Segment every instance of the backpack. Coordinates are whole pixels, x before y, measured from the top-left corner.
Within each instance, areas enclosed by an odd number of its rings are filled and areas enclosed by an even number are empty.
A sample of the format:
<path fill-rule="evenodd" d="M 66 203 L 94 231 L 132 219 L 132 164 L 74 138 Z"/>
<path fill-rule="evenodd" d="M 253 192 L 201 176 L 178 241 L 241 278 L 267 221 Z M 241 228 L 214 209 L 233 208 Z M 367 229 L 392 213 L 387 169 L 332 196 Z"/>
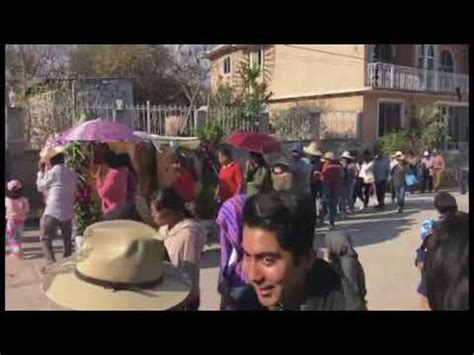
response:
<path fill-rule="evenodd" d="M 365 277 L 363 269 L 359 261 L 355 258 L 355 262 L 351 262 L 351 267 L 356 268 L 355 273 L 359 279 L 357 281 L 360 285 L 361 290 L 358 291 L 354 284 L 350 279 L 345 273 L 340 263 L 336 262 L 331 262 L 330 264 L 340 277 L 344 295 L 346 306 L 345 310 L 355 310 L 362 311 L 367 310 L 366 302 L 365 297 L 366 293 L 365 284 Z"/>

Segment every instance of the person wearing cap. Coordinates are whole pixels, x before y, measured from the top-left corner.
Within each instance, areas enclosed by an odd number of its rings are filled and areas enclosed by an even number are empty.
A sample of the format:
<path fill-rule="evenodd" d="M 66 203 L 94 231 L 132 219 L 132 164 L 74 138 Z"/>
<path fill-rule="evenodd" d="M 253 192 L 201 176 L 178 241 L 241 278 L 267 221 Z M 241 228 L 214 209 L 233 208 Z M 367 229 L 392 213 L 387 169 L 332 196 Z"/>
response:
<path fill-rule="evenodd" d="M 311 191 L 310 186 L 310 176 L 312 168 L 310 163 L 308 159 L 304 158 L 304 153 L 302 144 L 298 142 L 293 144 L 290 150 L 293 160 L 292 165 L 292 169 L 294 185 L 294 189 L 295 193 L 300 194 L 305 194 L 310 195 Z"/>
<path fill-rule="evenodd" d="M 434 149 L 433 152 L 433 188 L 436 193 L 439 189 L 445 169 L 445 162 L 443 156 L 436 150 L 438 149 Z"/>
<path fill-rule="evenodd" d="M 387 156 L 383 153 L 381 149 L 376 149 L 373 170 L 376 192 L 378 203 L 377 208 L 383 209 L 385 206 L 385 196 L 387 188 L 387 183 L 389 179 L 390 169 L 390 162 Z"/>
<path fill-rule="evenodd" d="M 434 159 L 429 152 L 430 151 L 424 151 L 423 155 L 423 159 L 421 161 L 421 178 L 420 193 L 424 193 L 426 190 L 427 187 L 430 193 L 431 191 L 432 193 L 433 185 L 433 175 Z"/>
<path fill-rule="evenodd" d="M 47 193 L 46 204 L 45 210 L 40 222 L 40 239 L 45 256 L 47 265 L 54 263 L 56 260 L 53 249 L 52 241 L 57 235 L 58 229 L 61 230 L 61 235 L 64 245 L 63 257 L 69 257 L 72 253 L 72 222 L 74 215 L 74 206 L 76 195 L 78 179 L 76 173 L 69 169 L 65 164 L 64 147 L 56 147 L 48 154 L 40 164 L 36 182 L 37 188 L 39 192 Z M 49 160 L 52 169 L 45 172 L 45 161 Z"/>
<path fill-rule="evenodd" d="M 177 191 L 172 188 L 167 188 L 158 191 L 152 199 L 151 208 L 151 214 L 155 223 L 160 227 L 158 233 L 162 238 L 171 263 L 177 267 L 183 268 L 188 274 L 191 279 L 192 289 L 186 307 L 189 310 L 198 310 L 200 303 L 200 267 L 201 255 L 207 240 L 205 232 L 203 228 L 199 223 L 192 219 L 190 212 L 186 209 L 185 202 Z"/>
<path fill-rule="evenodd" d="M 10 251 L 10 256 L 21 258 L 22 254 L 21 243 L 21 235 L 30 207 L 28 199 L 22 196 L 22 183 L 18 180 L 10 180 L 7 185 L 7 192 L 5 198 L 5 206 L 6 234 L 6 238 Z"/>
<path fill-rule="evenodd" d="M 312 142 L 302 150 L 310 157 L 310 159 L 312 166 L 310 177 L 310 186 L 311 194 L 314 206 L 316 206 L 315 210 L 316 212 L 315 218 L 318 222 L 319 220 L 318 216 L 322 213 L 321 201 L 322 199 L 322 188 L 321 173 L 323 165 L 322 158 L 323 154 L 318 148 L 316 142 Z"/>
<path fill-rule="evenodd" d="M 357 171 L 357 167 L 352 156 L 349 151 L 345 151 L 341 156 L 341 165 L 343 173 L 342 182 L 341 193 L 341 197 L 339 206 L 340 208 L 341 214 L 345 215 L 348 207 L 351 212 L 355 211 L 354 210 L 354 201 L 352 198 L 356 182 Z"/>
<path fill-rule="evenodd" d="M 293 181 L 292 174 L 290 170 L 290 164 L 288 159 L 284 155 L 280 155 L 275 158 L 272 164 L 272 173 L 273 189 L 276 191 L 288 191 L 292 190 L 293 186 Z"/>
<path fill-rule="evenodd" d="M 333 152 L 326 152 L 324 158 L 326 162 L 323 167 L 322 172 L 323 191 L 325 203 L 329 210 L 329 217 L 330 229 L 333 229 L 335 226 L 335 219 L 337 211 L 337 202 L 340 195 L 340 188 L 341 184 L 342 170 L 341 166 L 337 162 L 335 156 Z"/>
<path fill-rule="evenodd" d="M 395 155 L 396 161 L 397 159 L 397 164 L 393 168 L 391 172 L 392 178 L 393 187 L 395 192 L 396 199 L 399 207 L 398 212 L 401 213 L 403 212 L 405 196 L 406 189 L 405 176 L 409 172 L 409 168 L 407 164 L 404 156 L 401 151 L 397 151 Z"/>

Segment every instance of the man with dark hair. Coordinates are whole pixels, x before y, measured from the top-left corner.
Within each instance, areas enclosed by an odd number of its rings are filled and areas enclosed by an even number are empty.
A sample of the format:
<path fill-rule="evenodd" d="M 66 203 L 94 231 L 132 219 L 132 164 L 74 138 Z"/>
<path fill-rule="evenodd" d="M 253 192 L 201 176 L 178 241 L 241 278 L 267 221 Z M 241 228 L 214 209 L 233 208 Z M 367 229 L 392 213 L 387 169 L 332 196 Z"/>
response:
<path fill-rule="evenodd" d="M 51 264 L 56 261 L 52 245 L 52 241 L 56 236 L 59 228 L 60 229 L 64 245 L 64 251 L 63 256 L 68 258 L 72 253 L 72 220 L 74 216 L 74 205 L 76 192 L 77 178 L 76 174 L 67 167 L 64 162 L 63 147 L 58 147 L 52 150 L 49 158 L 51 169 L 45 172 L 45 163 L 41 161 L 36 183 L 38 191 L 42 192 L 47 194 L 45 210 L 40 222 L 40 237 L 47 264 Z"/>
<path fill-rule="evenodd" d="M 249 199 L 244 208 L 244 222 L 242 247 L 244 252 L 243 269 L 249 283 L 245 293 L 239 301 L 238 310 L 340 310 L 351 309 L 347 307 L 340 276 L 323 260 L 316 258 L 313 248 L 313 241 L 315 225 L 314 214 L 314 207 L 310 196 L 299 197 L 283 192 L 274 192 L 255 196 Z"/>
<path fill-rule="evenodd" d="M 387 183 L 389 179 L 390 169 L 390 163 L 389 159 L 385 156 L 380 148 L 375 149 L 375 156 L 373 168 L 378 204 L 375 208 L 383 209 L 385 206 L 385 196 L 387 187 Z"/>
<path fill-rule="evenodd" d="M 422 223 L 420 236 L 422 241 L 420 246 L 416 251 L 416 255 L 415 264 L 419 269 L 421 273 L 421 279 L 417 291 L 421 297 L 421 303 L 423 308 L 426 308 L 427 287 L 424 266 L 429 245 L 429 241 L 432 237 L 436 224 L 458 211 L 458 207 L 455 199 L 451 194 L 444 192 L 436 194 L 434 201 L 434 205 L 440 215 L 439 219 L 436 222 L 434 218 L 429 218 Z"/>
<path fill-rule="evenodd" d="M 427 293 L 428 301 L 429 305 L 432 310 L 469 310 L 469 214 L 462 212 L 457 212 L 448 215 L 441 221 L 435 224 L 433 230 L 433 234 L 428 243 L 428 247 L 424 269 L 426 275 Z"/>

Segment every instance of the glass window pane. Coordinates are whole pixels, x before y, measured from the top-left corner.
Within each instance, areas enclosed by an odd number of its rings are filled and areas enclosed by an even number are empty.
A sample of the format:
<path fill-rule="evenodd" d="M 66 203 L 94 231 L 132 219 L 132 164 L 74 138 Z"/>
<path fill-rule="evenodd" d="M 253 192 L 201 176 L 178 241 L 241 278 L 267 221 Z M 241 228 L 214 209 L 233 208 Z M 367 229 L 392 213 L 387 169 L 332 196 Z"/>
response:
<path fill-rule="evenodd" d="M 434 48 L 431 44 L 429 47 L 428 45 L 428 56 L 430 57 L 434 57 Z"/>

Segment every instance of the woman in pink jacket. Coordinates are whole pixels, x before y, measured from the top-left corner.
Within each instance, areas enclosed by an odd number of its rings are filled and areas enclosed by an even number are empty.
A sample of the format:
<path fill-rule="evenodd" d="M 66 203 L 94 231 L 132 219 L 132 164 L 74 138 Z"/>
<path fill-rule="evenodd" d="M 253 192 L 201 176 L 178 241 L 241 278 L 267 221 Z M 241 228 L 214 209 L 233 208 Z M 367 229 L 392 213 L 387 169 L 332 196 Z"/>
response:
<path fill-rule="evenodd" d="M 97 176 L 97 188 L 98 194 L 101 199 L 102 212 L 105 218 L 109 219 L 114 216 L 118 217 L 125 210 L 127 202 L 128 184 L 129 173 L 129 168 L 123 165 L 120 156 L 112 151 L 106 153 L 104 161 L 107 167 L 106 173 L 99 172 Z"/>

